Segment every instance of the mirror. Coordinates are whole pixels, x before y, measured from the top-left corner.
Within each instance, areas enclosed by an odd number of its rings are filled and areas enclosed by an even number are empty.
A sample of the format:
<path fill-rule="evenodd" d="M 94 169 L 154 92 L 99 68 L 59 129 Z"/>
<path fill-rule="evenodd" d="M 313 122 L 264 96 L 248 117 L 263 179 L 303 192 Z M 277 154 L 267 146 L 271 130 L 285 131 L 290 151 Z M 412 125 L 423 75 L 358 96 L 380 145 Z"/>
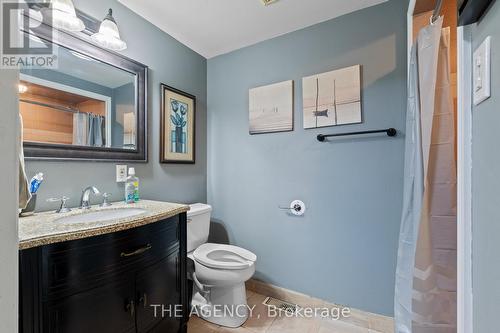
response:
<path fill-rule="evenodd" d="M 20 67 L 19 106 L 24 125 L 23 134 L 25 154 L 28 158 L 43 158 L 109 160 L 146 160 L 145 133 L 145 99 L 147 67 L 113 52 L 101 48 L 88 41 L 63 32 L 56 33 L 57 40 L 45 40 L 44 33 L 49 28 L 42 24 L 37 30 L 29 32 L 30 43 L 51 44 L 53 52 L 57 57 L 57 65 L 53 68 L 38 68 Z"/>
<path fill-rule="evenodd" d="M 77 52 L 58 46 L 58 69 L 20 69 L 19 104 L 24 126 L 24 141 L 41 143 L 99 147 L 110 147 L 128 149 L 136 149 L 135 75 L 85 56 Z"/>

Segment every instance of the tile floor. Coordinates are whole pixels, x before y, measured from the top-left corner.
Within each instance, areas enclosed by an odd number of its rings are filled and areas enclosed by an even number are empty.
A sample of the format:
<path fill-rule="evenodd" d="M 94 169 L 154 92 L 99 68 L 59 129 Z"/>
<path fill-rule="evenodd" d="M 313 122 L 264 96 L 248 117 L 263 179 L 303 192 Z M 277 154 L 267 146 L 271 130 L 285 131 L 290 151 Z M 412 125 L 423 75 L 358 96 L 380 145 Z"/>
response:
<path fill-rule="evenodd" d="M 233 332 L 238 333 L 392 333 L 391 329 L 382 332 L 364 327 L 355 325 L 356 321 L 351 318 L 347 318 L 344 320 L 335 320 L 323 318 L 288 318 L 284 316 L 273 318 L 268 317 L 267 312 L 267 307 L 262 303 L 267 297 L 252 291 L 247 291 L 247 297 L 249 306 L 256 306 L 253 312 L 254 315 L 247 320 L 242 327 L 235 329 L 221 327 L 207 322 L 193 315 L 190 319 L 188 325 L 188 333 L 229 333 Z"/>

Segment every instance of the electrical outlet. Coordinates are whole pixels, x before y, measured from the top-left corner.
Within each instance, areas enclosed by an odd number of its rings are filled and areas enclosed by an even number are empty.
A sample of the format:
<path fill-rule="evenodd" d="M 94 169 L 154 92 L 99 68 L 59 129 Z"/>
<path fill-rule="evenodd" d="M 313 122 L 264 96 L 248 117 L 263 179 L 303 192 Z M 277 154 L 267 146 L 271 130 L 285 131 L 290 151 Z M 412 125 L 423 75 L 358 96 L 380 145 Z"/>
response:
<path fill-rule="evenodd" d="M 116 182 L 125 182 L 127 178 L 127 165 L 116 165 Z"/>
<path fill-rule="evenodd" d="M 474 105 L 477 105 L 488 99 L 491 95 L 491 37 L 487 37 L 484 41 L 475 51 L 473 57 L 473 97 Z"/>

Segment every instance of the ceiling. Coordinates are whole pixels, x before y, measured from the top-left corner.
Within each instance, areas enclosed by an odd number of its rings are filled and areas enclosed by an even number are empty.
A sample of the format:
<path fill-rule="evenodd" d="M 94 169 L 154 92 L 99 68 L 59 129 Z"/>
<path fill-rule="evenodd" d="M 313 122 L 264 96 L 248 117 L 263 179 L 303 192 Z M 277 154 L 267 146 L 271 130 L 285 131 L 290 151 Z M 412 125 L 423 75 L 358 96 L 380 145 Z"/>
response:
<path fill-rule="evenodd" d="M 282 0 L 265 7 L 260 0 L 122 0 L 118 0 L 123 4 L 179 41 L 205 57 L 210 58 L 318 23 L 358 10 L 385 2 L 386 0 Z"/>

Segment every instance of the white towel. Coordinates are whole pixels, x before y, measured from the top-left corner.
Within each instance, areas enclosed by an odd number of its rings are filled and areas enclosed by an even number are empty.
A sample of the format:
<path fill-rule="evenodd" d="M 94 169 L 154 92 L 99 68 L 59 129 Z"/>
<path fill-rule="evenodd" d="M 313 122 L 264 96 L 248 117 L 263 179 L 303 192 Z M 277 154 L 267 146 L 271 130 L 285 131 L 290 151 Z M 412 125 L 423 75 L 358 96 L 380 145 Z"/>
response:
<path fill-rule="evenodd" d="M 73 142 L 72 140 L 73 145 L 85 146 L 87 145 L 88 125 L 88 118 L 86 113 L 75 113 L 73 116 Z"/>
<path fill-rule="evenodd" d="M 29 190 L 29 185 L 25 170 L 24 156 L 23 143 L 23 122 L 21 114 L 19 114 L 19 136 L 18 145 L 19 167 L 19 209 L 24 209 L 28 203 L 31 198 L 31 194 Z"/>

